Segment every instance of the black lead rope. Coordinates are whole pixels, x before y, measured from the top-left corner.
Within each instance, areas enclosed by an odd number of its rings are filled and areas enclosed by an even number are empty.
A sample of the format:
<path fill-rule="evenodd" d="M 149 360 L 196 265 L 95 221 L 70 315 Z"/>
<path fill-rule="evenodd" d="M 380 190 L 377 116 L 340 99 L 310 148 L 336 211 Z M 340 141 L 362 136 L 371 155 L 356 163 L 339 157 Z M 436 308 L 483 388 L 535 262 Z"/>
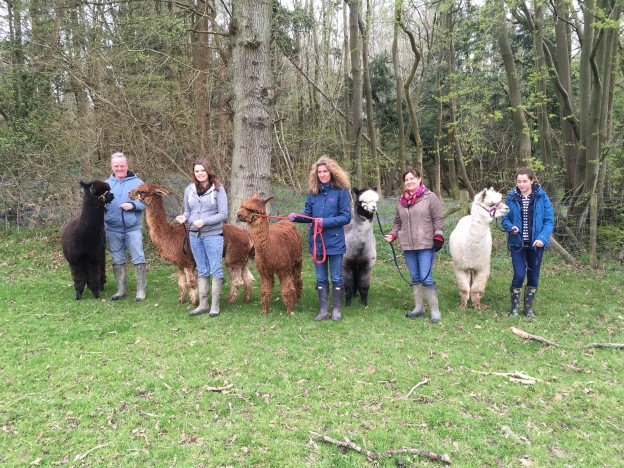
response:
<path fill-rule="evenodd" d="M 190 237 L 189 239 L 190 233 L 190 229 L 187 228 L 187 222 L 183 223 L 182 224 L 185 233 L 183 238 L 183 242 L 182 249 L 184 255 L 188 255 L 187 246 L 187 242 L 190 246 Z"/>
<path fill-rule="evenodd" d="M 412 286 L 412 282 L 407 280 L 402 273 L 399 267 L 399 266 L 395 250 L 393 245 L 390 241 L 389 243 L 392 251 L 394 263 L 398 272 L 403 280 L 407 284 L 411 287 Z M 376 215 L 379 228 L 383 238 L 385 236 L 379 217 L 378 212 L 376 212 Z"/>

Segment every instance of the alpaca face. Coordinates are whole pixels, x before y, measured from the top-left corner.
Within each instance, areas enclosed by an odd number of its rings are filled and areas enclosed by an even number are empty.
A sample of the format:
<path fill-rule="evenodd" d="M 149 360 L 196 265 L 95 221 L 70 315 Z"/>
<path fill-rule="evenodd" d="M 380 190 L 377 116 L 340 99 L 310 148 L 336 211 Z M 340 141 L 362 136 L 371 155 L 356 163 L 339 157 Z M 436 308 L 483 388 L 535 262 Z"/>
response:
<path fill-rule="evenodd" d="M 358 198 L 358 202 L 363 209 L 372 214 L 377 211 L 377 203 L 379 199 L 379 196 L 376 191 L 372 190 L 371 188 L 360 193 Z"/>
<path fill-rule="evenodd" d="M 109 203 L 114 199 L 114 195 L 110 191 L 110 187 L 108 183 L 101 181 L 96 180 L 89 183 L 85 183 L 81 181 L 80 184 L 83 188 L 86 195 L 90 196 L 95 202 L 97 206 L 103 206 Z"/>
<path fill-rule="evenodd" d="M 131 199 L 140 201 L 148 205 L 150 204 L 154 196 L 164 196 L 168 194 L 167 190 L 155 184 L 149 183 L 144 183 L 131 190 L 128 195 Z"/>
<path fill-rule="evenodd" d="M 265 198 L 259 198 L 257 192 L 254 192 L 251 199 L 246 200 L 242 202 L 237 213 L 237 219 L 242 222 L 251 223 L 255 220 L 259 219 L 259 215 L 266 215 L 266 203 L 274 197 L 273 195 Z"/>
<path fill-rule="evenodd" d="M 501 218 L 509 212 L 509 208 L 506 204 L 502 202 L 502 195 L 491 187 L 488 189 L 484 189 L 475 196 L 473 203 L 473 207 L 472 214 L 484 217 L 490 216 L 490 221 L 494 219 Z"/>

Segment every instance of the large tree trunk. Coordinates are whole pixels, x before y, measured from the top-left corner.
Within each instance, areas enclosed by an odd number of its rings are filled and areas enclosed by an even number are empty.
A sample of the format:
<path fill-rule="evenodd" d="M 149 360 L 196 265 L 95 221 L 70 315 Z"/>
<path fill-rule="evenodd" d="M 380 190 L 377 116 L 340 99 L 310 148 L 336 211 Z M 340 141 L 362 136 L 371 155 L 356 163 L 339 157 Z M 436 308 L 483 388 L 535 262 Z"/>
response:
<path fill-rule="evenodd" d="M 349 127 L 348 137 L 349 143 L 349 158 L 351 162 L 351 167 L 356 167 L 356 178 L 357 184 L 362 184 L 361 138 L 362 128 L 362 97 L 363 85 L 362 78 L 361 43 L 358 23 L 360 6 L 359 0 L 348 0 L 349 10 L 349 44 L 351 64 L 352 91 L 352 103 L 350 117 L 351 123 Z"/>
<path fill-rule="evenodd" d="M 546 178 L 543 182 L 545 189 L 554 205 L 557 206 L 558 195 L 554 167 L 554 160 L 552 155 L 551 132 L 551 128 L 549 123 L 546 96 L 548 96 L 547 83 L 548 72 L 544 54 L 544 13 L 545 7 L 540 0 L 535 0 L 535 26 L 534 37 L 535 47 L 536 67 L 538 74 L 537 90 L 540 97 L 537 106 L 537 114 L 540 137 L 539 141 L 540 155 L 544 164 L 546 174 Z"/>
<path fill-rule="evenodd" d="M 362 37 L 363 84 L 366 101 L 366 105 L 367 125 L 369 141 L 369 150 L 371 159 L 375 169 L 375 184 L 377 192 L 381 194 L 381 185 L 380 166 L 377 153 L 377 140 L 375 123 L 373 109 L 373 99 L 370 78 L 370 74 L 368 58 L 369 48 L 369 37 L 371 17 L 370 2 L 371 1 L 367 0 L 366 22 L 360 17 L 358 21 Z"/>
<path fill-rule="evenodd" d="M 395 0 L 395 23 L 393 35 L 392 52 L 393 67 L 395 76 L 396 102 L 397 133 L 398 143 L 398 163 L 400 172 L 403 173 L 406 169 L 405 133 L 402 108 L 403 98 L 403 80 L 402 80 L 398 54 L 398 42 L 400 27 L 400 23 L 402 4 L 402 0 Z"/>
<path fill-rule="evenodd" d="M 216 156 L 213 151 L 207 151 L 213 148 L 210 139 L 210 114 L 208 96 L 208 89 L 209 63 L 210 54 L 209 50 L 208 17 L 207 5 L 205 0 L 197 0 L 197 13 L 195 13 L 195 20 L 191 37 L 191 51 L 195 77 L 193 84 L 195 115 L 196 145 L 199 154 L 207 157 L 212 165 L 216 168 Z"/>
<path fill-rule="evenodd" d="M 531 155 L 531 145 L 530 130 L 526 120 L 524 108 L 522 107 L 520 83 L 516 71 L 515 63 L 509 40 L 509 33 L 505 16 L 504 2 L 497 0 L 493 0 L 493 5 L 497 6 L 498 42 L 507 78 L 509 97 L 519 142 L 517 154 L 520 165 L 524 166 L 528 164 L 529 159 Z"/>
<path fill-rule="evenodd" d="M 267 194 L 270 192 L 270 170 L 272 143 L 272 121 L 274 101 L 274 93 L 270 57 L 270 49 L 272 10 L 272 0 L 241 0 L 233 2 L 231 30 L 232 52 L 231 66 L 233 77 L 234 105 L 232 174 L 229 194 L 229 222 L 234 223 L 241 202 L 249 198 L 254 191 Z"/>

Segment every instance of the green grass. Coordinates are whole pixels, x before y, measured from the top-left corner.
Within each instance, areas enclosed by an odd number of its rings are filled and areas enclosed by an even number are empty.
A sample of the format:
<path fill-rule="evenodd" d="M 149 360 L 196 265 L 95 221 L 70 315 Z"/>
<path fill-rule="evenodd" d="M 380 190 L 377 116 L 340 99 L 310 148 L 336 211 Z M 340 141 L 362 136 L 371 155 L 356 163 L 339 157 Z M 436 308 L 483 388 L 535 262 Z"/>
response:
<path fill-rule="evenodd" d="M 87 290 L 82 301 L 75 301 L 69 270 L 60 253 L 58 234 L 42 231 L 7 232 L 0 241 L 0 353 L 0 463 L 11 466 L 42 465 L 277 466 L 360 466 L 370 464 L 363 455 L 310 439 L 312 430 L 340 440 L 346 437 L 366 449 L 379 452 L 406 447 L 448 454 L 456 466 L 514 466 L 531 463 L 535 466 L 614 466 L 624 464 L 623 350 L 580 348 L 591 342 L 624 342 L 623 287 L 621 272 L 592 271 L 565 266 L 551 253 L 546 255 L 535 308 L 537 320 L 507 319 L 510 261 L 503 248 L 496 250 L 482 311 L 460 310 L 447 248 L 443 250 L 435 268 L 443 320 L 442 327 L 425 320 L 406 320 L 403 313 L 412 307 L 411 292 L 395 271 L 387 244 L 378 243 L 380 261 L 375 268 L 369 308 L 363 309 L 356 298 L 353 307 L 343 309 L 343 321 L 314 323 L 317 308 L 312 261 L 305 254 L 304 293 L 294 318 L 288 316 L 276 290 L 268 316 L 260 316 L 258 274 L 251 303 L 223 305 L 220 318 L 188 317 L 188 305 L 178 305 L 174 268 L 161 263 L 152 248 L 148 248 L 148 297 L 144 302 L 95 300 Z M 562 344 L 558 349 L 523 340 L 508 332 L 511 325 Z M 523 385 L 493 373 L 521 371 L 540 380 L 533 385 Z M 420 464 L 425 459 L 401 455 L 406 464 Z M 429 381 L 405 398 L 412 387 L 428 377 Z M 105 299 L 115 292 L 111 273 Z M 395 466 L 395 459 L 382 459 L 380 466 Z M 518 438 L 506 436 L 504 426 L 509 427 Z M 210 390 L 231 385 L 227 393 Z"/>

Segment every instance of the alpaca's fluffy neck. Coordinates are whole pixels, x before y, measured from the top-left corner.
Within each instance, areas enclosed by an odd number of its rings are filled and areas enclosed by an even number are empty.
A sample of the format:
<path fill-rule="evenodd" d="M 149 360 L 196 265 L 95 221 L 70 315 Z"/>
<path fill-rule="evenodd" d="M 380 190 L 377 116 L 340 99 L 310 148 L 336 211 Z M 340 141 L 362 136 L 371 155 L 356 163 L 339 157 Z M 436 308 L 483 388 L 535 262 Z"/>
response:
<path fill-rule="evenodd" d="M 259 218 L 249 223 L 255 251 L 260 253 L 264 251 L 268 248 L 269 242 L 269 224 L 268 219 L 264 218 Z"/>
<path fill-rule="evenodd" d="M 176 230 L 167 220 L 162 197 L 158 195 L 152 195 L 149 205 L 146 204 L 146 217 L 150 231 L 150 235 L 154 243 L 156 243 L 161 239 L 170 239 L 175 236 Z"/>

